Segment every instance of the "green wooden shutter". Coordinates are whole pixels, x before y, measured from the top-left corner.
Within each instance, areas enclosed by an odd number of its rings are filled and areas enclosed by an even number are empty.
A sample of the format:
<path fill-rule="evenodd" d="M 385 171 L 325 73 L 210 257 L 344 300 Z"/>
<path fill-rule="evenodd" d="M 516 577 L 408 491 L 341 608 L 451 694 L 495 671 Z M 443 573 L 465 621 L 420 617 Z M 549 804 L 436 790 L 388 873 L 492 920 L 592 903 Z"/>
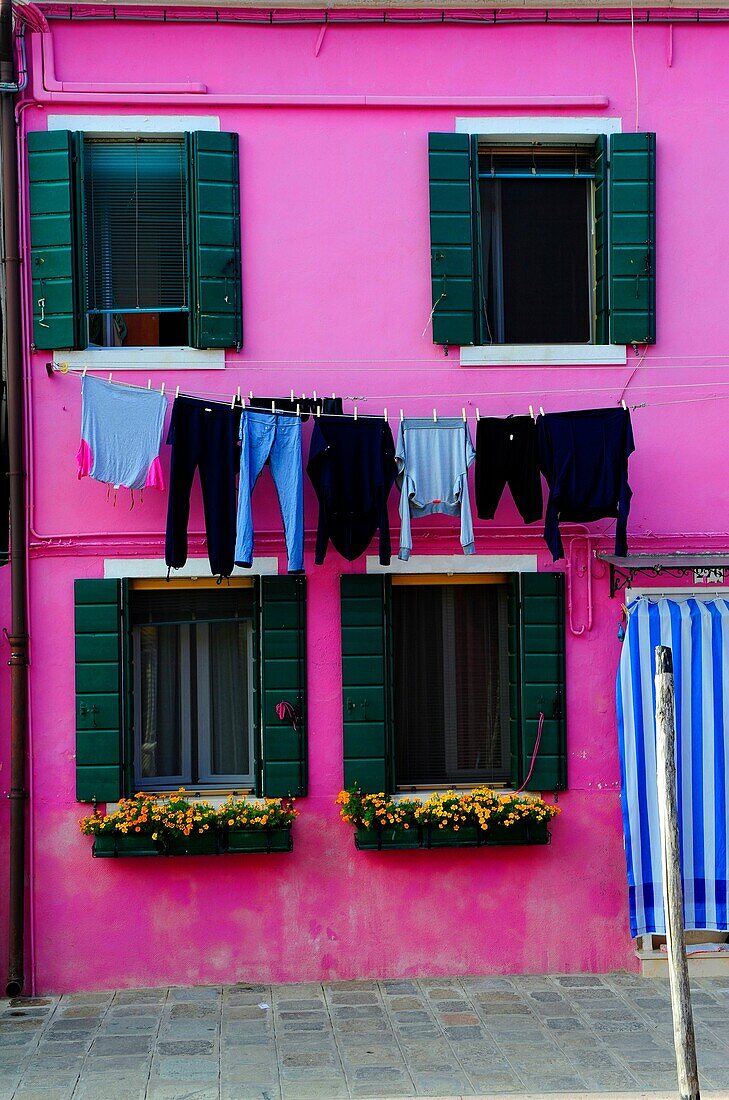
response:
<path fill-rule="evenodd" d="M 530 766 L 538 730 L 540 711 L 545 717 L 540 746 L 526 790 L 563 790 L 567 785 L 565 701 L 565 669 L 564 576 L 560 573 L 526 573 L 519 576 L 519 718 L 516 730 L 517 741 L 512 743 L 512 783 L 518 787 L 524 782 Z"/>
<path fill-rule="evenodd" d="M 433 314 L 432 320 L 433 343 L 449 345 L 471 345 L 477 342 L 478 325 L 477 248 L 478 232 L 475 222 L 474 189 L 477 184 L 473 149 L 469 134 L 429 133 L 429 150 L 431 265 Z"/>
<path fill-rule="evenodd" d="M 341 577 L 341 607 L 344 784 L 348 788 L 355 784 L 364 792 L 389 792 L 392 787 L 392 750 L 390 684 L 389 606 L 390 578 L 383 574 L 361 575 L 348 574 Z"/>
<path fill-rule="evenodd" d="M 594 292 L 595 314 L 595 344 L 605 344 L 608 340 L 608 162 L 607 135 L 601 135 L 595 143 L 594 160 L 595 179 L 594 184 Z"/>
<path fill-rule="evenodd" d="M 306 582 L 303 576 L 261 577 L 261 728 L 260 793 L 267 797 L 304 796 L 307 792 L 306 634 Z M 289 721 L 281 721 L 276 712 L 276 704 L 286 700 L 297 708 L 300 717 L 295 730 Z"/>
<path fill-rule="evenodd" d="M 33 310 L 33 343 L 38 349 L 82 348 L 86 346 L 86 329 L 82 245 L 82 213 L 80 181 L 81 169 L 80 152 L 82 137 L 69 131 L 30 132 L 27 136 L 30 207 L 31 266 Z"/>
<path fill-rule="evenodd" d="M 610 205 L 610 342 L 617 344 L 654 344 L 656 339 L 656 241 L 655 186 L 656 153 L 655 133 L 611 134 L 609 177 Z"/>
<path fill-rule="evenodd" d="M 99 579 L 75 581 L 76 729 L 76 798 L 82 802 L 98 802 L 117 801 L 122 793 L 123 702 L 122 697 L 122 628 L 120 581 Z"/>
<path fill-rule="evenodd" d="M 191 312 L 190 317 L 190 338 L 192 346 L 199 348 L 240 348 L 242 341 L 241 260 L 238 135 L 234 133 L 208 132 L 195 132 L 188 135 L 189 171 Z"/>

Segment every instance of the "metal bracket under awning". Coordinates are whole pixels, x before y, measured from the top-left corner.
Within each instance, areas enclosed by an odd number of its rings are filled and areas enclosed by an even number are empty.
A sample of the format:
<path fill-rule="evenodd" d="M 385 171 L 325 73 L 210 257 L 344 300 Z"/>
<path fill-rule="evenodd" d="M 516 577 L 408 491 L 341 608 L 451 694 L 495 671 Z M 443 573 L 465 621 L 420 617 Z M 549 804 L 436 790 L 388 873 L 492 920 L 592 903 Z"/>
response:
<path fill-rule="evenodd" d="M 629 587 L 638 575 L 655 578 L 666 576 L 677 579 L 691 577 L 694 584 L 723 584 L 729 567 L 729 554 L 699 553 L 674 553 L 660 554 L 640 553 L 622 557 L 606 553 L 597 552 L 596 558 L 607 563 L 610 568 L 610 594 L 613 598 L 616 593 Z"/>

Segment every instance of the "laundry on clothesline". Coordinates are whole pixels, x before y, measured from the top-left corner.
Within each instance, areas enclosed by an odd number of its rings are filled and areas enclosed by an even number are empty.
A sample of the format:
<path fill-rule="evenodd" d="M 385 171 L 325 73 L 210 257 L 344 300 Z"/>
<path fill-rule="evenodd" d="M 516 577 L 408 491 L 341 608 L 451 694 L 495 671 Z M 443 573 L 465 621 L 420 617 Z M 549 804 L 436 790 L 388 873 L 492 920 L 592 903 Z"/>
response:
<path fill-rule="evenodd" d="M 616 517 L 615 554 L 624 557 L 627 553 L 627 522 L 632 494 L 628 481 L 628 458 L 635 449 L 630 414 L 628 408 L 608 408 L 541 415 L 537 422 L 540 466 L 549 487 L 544 536 L 555 561 L 564 556 L 559 524 L 566 521 L 585 523 L 608 517 Z"/>
<path fill-rule="evenodd" d="M 379 564 L 389 565 L 392 557 L 387 503 L 396 475 L 395 450 L 391 429 L 384 420 L 338 419 L 323 416 L 315 420 L 307 467 L 307 472 L 315 490 L 319 504 L 319 512 L 315 556 L 315 564 L 323 564 L 329 541 L 346 560 L 353 561 L 364 553 L 379 528 Z"/>
<path fill-rule="evenodd" d="M 164 489 L 164 479 L 159 457 L 168 399 L 158 391 L 136 388 L 125 388 L 91 376 L 83 376 L 81 384 L 82 403 L 81 422 L 81 438 L 77 454 L 78 478 L 88 476 L 116 488 L 124 487 L 134 491 L 147 488 Z"/>
<path fill-rule="evenodd" d="M 303 572 L 304 523 L 301 424 L 299 418 L 286 415 L 246 409 L 240 415 L 240 476 L 238 498 L 235 564 L 250 568 L 253 560 L 254 536 L 251 499 L 253 490 L 265 464 L 269 464 L 278 497 L 284 527 L 289 573 Z"/>
<path fill-rule="evenodd" d="M 532 416 L 514 416 L 505 418 L 484 417 L 478 420 L 476 438 L 475 495 L 478 517 L 484 519 L 492 519 L 507 484 L 523 521 L 528 524 L 542 518 L 543 503 L 541 477 L 538 460 L 536 423 Z"/>
<path fill-rule="evenodd" d="M 401 525 L 399 559 L 408 561 L 412 550 L 411 518 L 419 518 L 438 513 L 461 517 L 460 539 L 464 554 L 475 554 L 475 546 L 468 483 L 468 469 L 476 457 L 467 424 L 462 419 L 452 418 L 431 421 L 424 418 L 407 418 L 400 422 L 396 452 L 399 485 L 401 489 L 400 513 Z"/>
<path fill-rule="evenodd" d="M 236 478 L 239 464 L 238 437 L 241 412 L 240 408 L 179 395 L 174 401 L 167 441 L 172 447 L 165 552 L 167 568 L 181 568 L 187 561 L 190 499 L 195 470 L 199 469 L 209 560 L 212 573 L 217 576 L 228 577 L 233 571 L 236 534 Z"/>

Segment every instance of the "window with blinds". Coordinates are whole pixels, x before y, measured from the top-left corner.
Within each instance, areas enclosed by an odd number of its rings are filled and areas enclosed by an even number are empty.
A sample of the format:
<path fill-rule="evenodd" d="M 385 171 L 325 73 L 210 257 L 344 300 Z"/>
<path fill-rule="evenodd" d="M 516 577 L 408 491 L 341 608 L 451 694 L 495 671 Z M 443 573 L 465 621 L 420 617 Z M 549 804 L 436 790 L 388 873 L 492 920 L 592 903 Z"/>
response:
<path fill-rule="evenodd" d="M 506 585 L 423 585 L 392 586 L 395 782 L 400 787 L 452 785 L 505 780 L 509 773 L 509 690 Z"/>
<path fill-rule="evenodd" d="M 188 255 L 188 212 L 186 176 L 186 148 L 183 140 L 100 140 L 84 138 L 83 165 L 87 309 L 91 342 L 104 345 L 187 343 L 189 302 Z"/>
<path fill-rule="evenodd" d="M 164 789 L 181 785 L 230 786 L 243 789 L 254 786 L 253 627 L 253 594 L 251 589 L 199 590 L 183 589 L 170 592 L 154 590 L 132 591 L 129 607 L 132 633 L 134 701 L 135 784 L 138 789 Z"/>

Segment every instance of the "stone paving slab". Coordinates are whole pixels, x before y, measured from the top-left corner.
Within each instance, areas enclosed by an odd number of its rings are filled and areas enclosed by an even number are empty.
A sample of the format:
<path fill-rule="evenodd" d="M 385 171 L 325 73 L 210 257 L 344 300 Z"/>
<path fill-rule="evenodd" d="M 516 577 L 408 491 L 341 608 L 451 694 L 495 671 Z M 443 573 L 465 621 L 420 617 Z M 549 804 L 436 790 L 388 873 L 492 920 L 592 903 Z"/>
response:
<path fill-rule="evenodd" d="M 359 1097 L 375 1100 L 422 1096 L 448 1100 L 508 1097 L 572 1100 L 587 1095 L 613 1100 L 652 1100 L 677 1093 L 667 981 L 620 973 L 608 975 L 552 975 L 310 983 L 276 986 L 239 984 L 196 988 L 147 989 L 0 1000 L 0 1100 L 348 1100 Z M 729 978 L 696 980 L 693 989 L 702 1096 L 729 1100 Z"/>

